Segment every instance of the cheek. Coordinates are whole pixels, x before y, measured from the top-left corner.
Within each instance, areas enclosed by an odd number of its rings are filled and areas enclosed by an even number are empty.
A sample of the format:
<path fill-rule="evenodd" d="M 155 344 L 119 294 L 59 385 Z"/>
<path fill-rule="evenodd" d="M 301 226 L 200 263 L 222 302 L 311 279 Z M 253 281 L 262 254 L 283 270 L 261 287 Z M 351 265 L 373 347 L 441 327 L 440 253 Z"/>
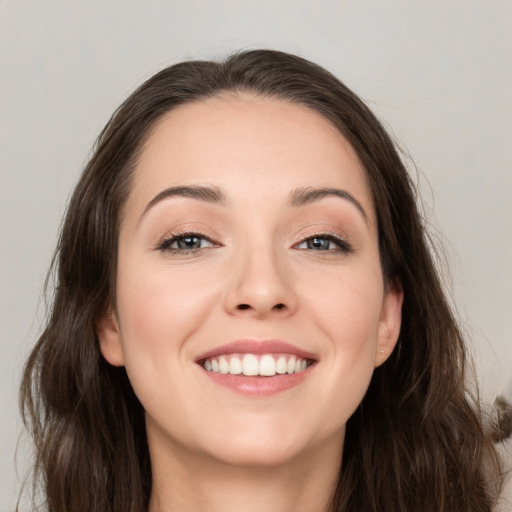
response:
<path fill-rule="evenodd" d="M 190 342 L 208 319 L 218 300 L 218 289 L 205 283 L 205 278 L 186 270 L 178 272 L 171 267 L 130 264 L 126 261 L 119 265 L 117 298 L 122 342 L 126 371 L 135 393 L 149 416 L 160 419 L 160 423 L 187 437 L 180 422 L 175 419 L 192 414 L 194 405 L 188 399 L 191 373 Z M 180 415 L 175 415 L 176 410 L 180 410 Z"/>
<path fill-rule="evenodd" d="M 376 340 L 384 292 L 382 279 L 380 274 L 377 270 L 366 272 L 356 272 L 352 267 L 336 274 L 326 275 L 320 279 L 317 274 L 314 287 L 309 286 L 316 293 L 310 293 L 308 308 L 316 316 L 316 322 L 328 335 L 337 347 L 356 352 L 364 350 L 364 346 Z"/>
<path fill-rule="evenodd" d="M 383 292 L 382 280 L 377 272 L 363 275 L 348 274 L 344 276 L 318 281 L 318 293 L 311 295 L 308 307 L 310 317 L 328 342 L 324 344 L 323 362 L 329 369 L 321 375 L 323 379 L 322 387 L 327 390 L 324 396 L 329 398 L 324 407 L 339 414 L 329 416 L 332 428 L 347 421 L 364 397 L 374 371 L 378 337 L 378 331 Z"/>
<path fill-rule="evenodd" d="M 173 364 L 179 363 L 183 344 L 204 321 L 212 307 L 216 293 L 214 287 L 205 285 L 204 279 L 192 272 L 183 271 L 177 272 L 172 268 L 162 269 L 161 265 L 157 267 L 138 265 L 134 261 L 120 266 L 118 277 L 117 304 L 121 321 L 121 331 L 124 351 L 128 370 L 132 361 L 137 364 L 160 365 L 166 360 Z"/>

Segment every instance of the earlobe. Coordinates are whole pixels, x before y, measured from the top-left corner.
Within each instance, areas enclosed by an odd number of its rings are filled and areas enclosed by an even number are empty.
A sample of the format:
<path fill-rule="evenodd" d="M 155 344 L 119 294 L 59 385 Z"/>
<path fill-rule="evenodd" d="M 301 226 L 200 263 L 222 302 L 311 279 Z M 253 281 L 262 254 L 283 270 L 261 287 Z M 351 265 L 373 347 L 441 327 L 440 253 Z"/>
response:
<path fill-rule="evenodd" d="M 97 324 L 96 331 L 100 345 L 100 349 L 104 358 L 113 366 L 124 366 L 124 356 L 121 339 L 121 335 L 117 318 L 114 312 L 108 311 L 100 320 Z"/>
<path fill-rule="evenodd" d="M 395 282 L 390 284 L 383 301 L 379 322 L 378 331 L 377 348 L 375 362 L 375 367 L 382 365 L 388 358 L 394 349 L 399 337 L 402 317 L 402 307 L 404 294 L 400 282 Z"/>

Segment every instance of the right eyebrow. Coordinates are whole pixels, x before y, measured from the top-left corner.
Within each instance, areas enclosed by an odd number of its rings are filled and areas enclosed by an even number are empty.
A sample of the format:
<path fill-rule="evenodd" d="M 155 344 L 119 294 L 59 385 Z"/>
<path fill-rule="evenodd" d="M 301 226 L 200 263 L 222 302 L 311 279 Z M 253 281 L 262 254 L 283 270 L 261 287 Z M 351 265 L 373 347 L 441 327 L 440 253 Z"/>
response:
<path fill-rule="evenodd" d="M 184 185 L 180 186 L 170 187 L 159 193 L 147 204 L 141 217 L 143 217 L 150 209 L 163 200 L 174 197 L 184 197 L 196 199 L 204 202 L 226 206 L 228 205 L 228 199 L 226 193 L 219 187 L 211 185 Z"/>

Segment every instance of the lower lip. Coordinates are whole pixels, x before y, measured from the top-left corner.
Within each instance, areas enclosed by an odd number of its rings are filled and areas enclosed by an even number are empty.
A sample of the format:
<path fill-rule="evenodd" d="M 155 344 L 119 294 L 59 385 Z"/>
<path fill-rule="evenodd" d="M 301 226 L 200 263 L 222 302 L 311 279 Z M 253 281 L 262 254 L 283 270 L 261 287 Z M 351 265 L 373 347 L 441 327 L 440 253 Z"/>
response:
<path fill-rule="evenodd" d="M 249 396 L 267 396 L 274 395 L 292 388 L 298 385 L 302 382 L 309 376 L 314 365 L 307 367 L 303 372 L 289 374 L 277 374 L 271 377 L 259 376 L 249 376 L 225 374 L 205 370 L 201 367 L 202 371 L 215 383 L 230 389 L 239 394 Z"/>

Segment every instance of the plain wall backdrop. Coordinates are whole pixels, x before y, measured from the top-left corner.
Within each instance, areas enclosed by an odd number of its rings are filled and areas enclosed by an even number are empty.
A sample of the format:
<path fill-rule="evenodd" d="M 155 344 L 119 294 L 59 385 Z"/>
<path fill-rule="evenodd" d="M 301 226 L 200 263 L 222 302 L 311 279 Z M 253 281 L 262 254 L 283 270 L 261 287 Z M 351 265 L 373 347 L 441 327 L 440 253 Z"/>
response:
<path fill-rule="evenodd" d="M 68 197 L 98 133 L 120 102 L 140 83 L 162 67 L 188 58 L 219 58 L 236 49 L 268 47 L 293 52 L 326 66 L 361 96 L 392 131 L 399 144 L 407 148 L 416 165 L 428 219 L 444 241 L 453 278 L 453 297 L 474 351 L 483 400 L 491 402 L 498 393 L 512 393 L 512 339 L 509 326 L 512 315 L 512 0 L 431 0 L 423 3 L 406 0 L 214 0 L 123 0 L 75 2 L 63 0 L 0 0 L 0 312 L 0 510 L 12 510 L 28 464 L 30 444 L 23 432 L 17 406 L 17 391 L 23 362 L 38 333 L 44 312 L 42 287 Z M 18 464 L 15 470 L 15 451 L 18 444 Z"/>

